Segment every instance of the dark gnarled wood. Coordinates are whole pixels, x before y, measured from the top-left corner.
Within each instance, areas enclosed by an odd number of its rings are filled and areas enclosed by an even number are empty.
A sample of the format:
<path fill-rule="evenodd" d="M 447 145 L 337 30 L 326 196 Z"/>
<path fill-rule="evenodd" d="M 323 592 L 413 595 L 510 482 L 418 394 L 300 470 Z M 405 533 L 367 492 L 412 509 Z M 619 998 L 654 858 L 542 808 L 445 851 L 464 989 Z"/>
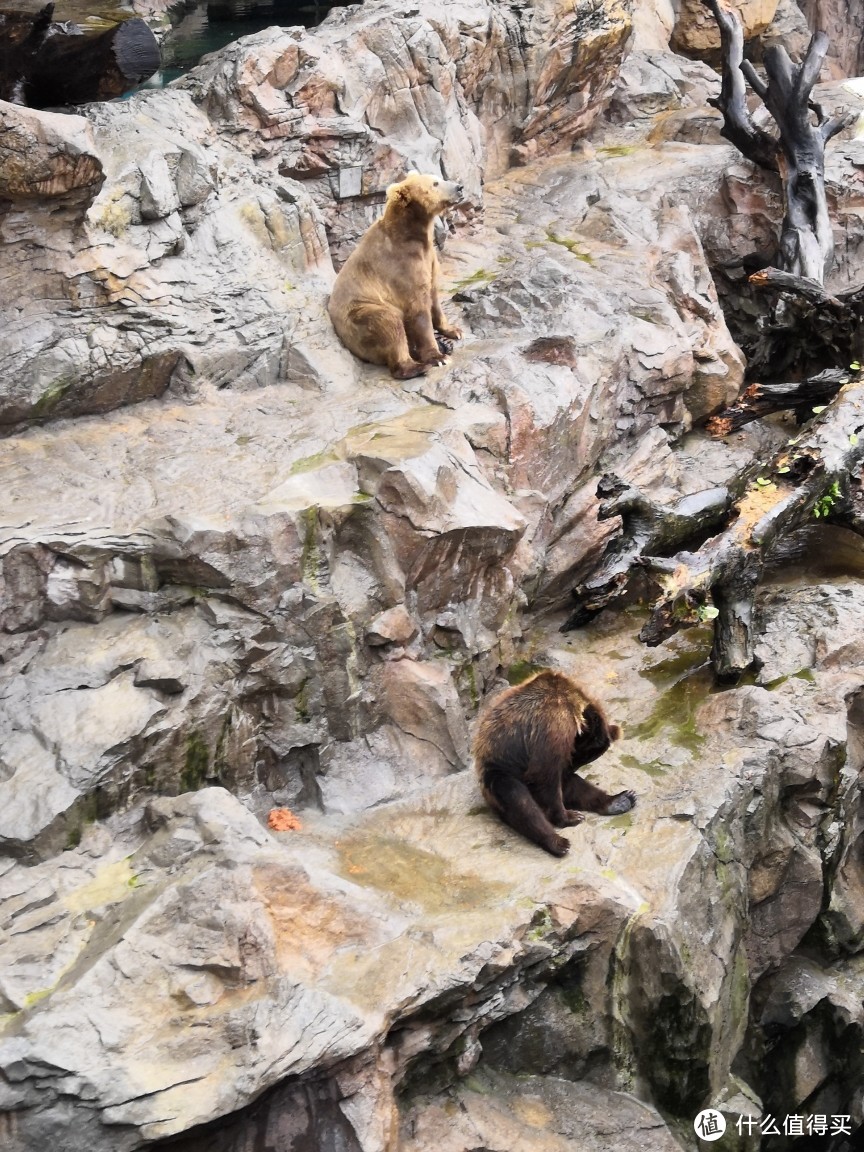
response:
<path fill-rule="evenodd" d="M 828 403 L 837 393 L 842 385 L 849 382 L 851 378 L 850 372 L 838 369 L 829 369 L 803 381 L 771 384 L 753 383 L 744 391 L 734 403 L 706 422 L 706 430 L 714 437 L 723 437 L 738 430 L 754 420 L 766 415 L 780 411 L 795 410 L 801 424 L 811 417 L 814 408 Z"/>
<path fill-rule="evenodd" d="M 749 619 L 753 593 L 770 550 L 781 536 L 785 537 L 815 517 L 835 516 L 848 503 L 850 478 L 856 475 L 864 458 L 864 382 L 858 377 L 846 384 L 809 433 L 803 435 L 765 465 L 762 475 L 734 505 L 735 520 L 694 553 L 681 552 L 653 563 L 662 594 L 640 636 L 649 646 L 658 644 L 678 630 L 702 622 L 715 607 L 720 612 L 715 627 L 714 666 L 719 675 L 728 676 L 742 672 L 753 658 Z M 652 567 L 652 559 L 643 556 L 643 562 Z"/>
<path fill-rule="evenodd" d="M 54 4 L 48 4 L 36 14 L 0 10 L 0 99 L 37 108 L 60 107 L 116 97 L 136 87 L 160 68 L 159 47 L 152 32 L 142 19 L 129 19 L 97 35 L 85 35 L 74 25 L 52 22 Z"/>
<path fill-rule="evenodd" d="M 795 64 L 781 45 L 767 48 L 764 59 L 765 81 L 743 56 L 743 34 L 738 14 L 722 0 L 702 0 L 714 16 L 720 30 L 723 59 L 721 95 L 714 102 L 724 117 L 723 134 L 749 159 L 763 167 L 779 171 L 783 186 L 785 210 L 779 242 L 779 263 L 783 271 L 822 283 L 833 262 L 833 239 L 824 187 L 824 148 L 827 141 L 855 118 L 853 114 L 827 119 L 821 107 L 810 98 L 830 41 L 823 32 L 814 33 L 802 64 Z M 745 79 L 767 108 L 780 134 L 776 139 L 755 125 L 747 109 Z"/>
<path fill-rule="evenodd" d="M 727 488 L 716 488 L 685 497 L 671 505 L 663 505 L 653 501 L 640 490 L 624 483 L 614 475 L 606 475 L 599 481 L 597 494 L 603 501 L 598 513 L 598 519 L 622 518 L 622 534 L 609 549 L 600 568 L 589 580 L 573 589 L 571 594 L 574 605 L 561 631 L 567 631 L 585 625 L 605 608 L 627 596 L 633 575 L 641 572 L 642 556 L 670 551 L 710 529 L 723 524 L 734 497 Z"/>

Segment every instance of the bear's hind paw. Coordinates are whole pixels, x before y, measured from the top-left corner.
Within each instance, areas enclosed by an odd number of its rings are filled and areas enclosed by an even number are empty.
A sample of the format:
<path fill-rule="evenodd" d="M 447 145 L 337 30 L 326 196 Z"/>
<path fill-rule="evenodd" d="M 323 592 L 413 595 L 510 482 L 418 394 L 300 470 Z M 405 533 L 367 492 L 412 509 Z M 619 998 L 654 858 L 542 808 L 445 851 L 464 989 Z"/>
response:
<path fill-rule="evenodd" d="M 394 379 L 404 380 L 411 379 L 425 374 L 427 370 L 428 364 L 411 361 L 396 365 L 390 369 L 391 375 Z"/>

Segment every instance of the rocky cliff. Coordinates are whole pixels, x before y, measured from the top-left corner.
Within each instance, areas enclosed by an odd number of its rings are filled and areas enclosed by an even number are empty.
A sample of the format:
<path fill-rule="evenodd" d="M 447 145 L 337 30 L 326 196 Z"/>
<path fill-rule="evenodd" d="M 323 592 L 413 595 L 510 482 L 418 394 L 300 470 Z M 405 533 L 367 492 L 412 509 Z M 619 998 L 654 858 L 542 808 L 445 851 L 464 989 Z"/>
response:
<path fill-rule="evenodd" d="M 375 2 L 333 12 L 318 30 L 270 29 L 224 49 L 171 88 L 65 115 L 0 105 L 0 413 L 6 518 L 0 537 L 0 1136 L 11 1151 L 120 1152 L 163 1144 L 189 1152 L 389 1152 L 696 1147 L 691 1118 L 707 1104 L 736 1117 L 861 1111 L 862 948 L 862 560 L 856 537 L 827 525 L 800 542 L 795 579 L 777 574 L 761 590 L 758 672 L 721 691 L 709 673 L 710 630 L 685 631 L 653 652 L 639 646 L 640 602 L 565 636 L 558 632 L 572 586 L 592 572 L 620 534 L 620 521 L 598 519 L 597 475 L 607 468 L 663 502 L 754 482 L 762 460 L 794 433 L 781 420 L 754 425 L 725 443 L 707 439 L 699 423 L 738 393 L 745 368 L 718 301 L 711 268 L 747 255 L 778 223 L 778 190 L 720 139 L 711 68 L 669 50 L 685 33 L 659 6 L 633 20 L 627 3 Z M 589 682 L 626 734 L 593 772 L 604 786 L 638 791 L 634 813 L 581 824 L 562 863 L 519 839 L 485 810 L 468 766 L 471 723 L 483 695 L 548 663 Z M 323 307 L 335 267 L 379 210 L 385 185 L 411 165 L 462 181 L 471 198 L 451 222 L 442 260 L 445 288 L 467 334 L 448 365 L 401 385 L 341 349 Z M 829 154 L 839 284 L 859 280 L 864 149 L 851 131 Z M 274 805 L 299 813 L 301 830 L 270 833 L 264 819 Z M 857 96 L 837 86 L 823 98 L 856 107 Z"/>

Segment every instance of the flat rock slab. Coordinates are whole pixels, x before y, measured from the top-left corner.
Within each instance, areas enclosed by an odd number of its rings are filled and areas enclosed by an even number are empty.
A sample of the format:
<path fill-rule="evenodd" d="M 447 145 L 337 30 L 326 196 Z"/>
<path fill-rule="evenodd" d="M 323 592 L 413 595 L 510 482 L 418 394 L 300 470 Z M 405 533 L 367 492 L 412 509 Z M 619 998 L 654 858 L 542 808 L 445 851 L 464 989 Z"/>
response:
<path fill-rule="evenodd" d="M 467 1148 L 482 1148 L 491 1152 L 640 1152 L 648 1146 L 655 1152 L 679 1152 L 680 1146 L 656 1110 L 624 1093 L 609 1091 L 592 1084 L 545 1077 L 488 1074 L 476 1075 L 432 1101 L 415 1104 L 402 1121 L 402 1152 L 462 1152 Z"/>
<path fill-rule="evenodd" d="M 10 1150 L 37 1148 L 63 1112 L 69 1119 L 69 1152 L 131 1149 L 241 1108 L 271 1086 L 378 1054 L 389 1071 L 365 1097 L 371 1111 L 362 1148 L 383 1148 L 391 1077 L 414 1066 L 421 1053 L 445 1053 L 530 1004 L 543 988 L 542 976 L 579 954 L 599 975 L 598 1028 L 608 1027 L 611 994 L 633 1043 L 637 1084 L 651 1080 L 651 1069 L 640 1064 L 641 1045 L 650 1052 L 651 1021 L 670 985 L 693 999 L 709 1030 L 706 1075 L 723 1087 L 741 1018 L 738 961 L 749 864 L 776 851 L 773 801 L 783 780 L 820 779 L 826 749 L 843 747 L 847 717 L 835 701 L 861 678 L 831 660 L 840 638 L 830 641 L 812 680 L 791 678 L 773 690 L 751 687 L 706 696 L 707 635 L 678 636 L 664 652 L 640 653 L 628 622 L 600 623 L 559 648 L 535 637 L 535 657 L 591 679 L 614 716 L 627 715 L 628 736 L 591 773 L 604 788 L 636 787 L 640 802 L 634 812 L 608 820 L 592 817 L 569 833 L 571 854 L 558 862 L 507 829 L 482 804 L 472 774 L 455 775 L 410 799 L 357 816 L 307 816 L 303 830 L 272 835 L 224 789 L 211 789 L 153 801 L 141 812 L 91 827 L 79 846 L 35 867 L 12 866 L 0 878 L 4 1084 L 2 1104 L 17 1114 Z M 520 1087 L 509 1110 L 465 1085 L 465 1109 L 478 1129 L 528 1140 L 533 1117 L 555 1115 L 549 1147 L 564 1152 L 576 1131 L 561 1118 L 576 1085 Z M 762 864 L 760 900 L 771 900 L 771 880 Z M 639 1126 L 658 1128 L 656 1115 L 642 1108 Z M 417 1112 L 420 1131 L 442 1101 Z M 664 989 L 654 1003 L 648 964 Z M 781 875 L 773 915 L 784 912 Z M 740 822 L 749 804 L 749 832 Z"/>

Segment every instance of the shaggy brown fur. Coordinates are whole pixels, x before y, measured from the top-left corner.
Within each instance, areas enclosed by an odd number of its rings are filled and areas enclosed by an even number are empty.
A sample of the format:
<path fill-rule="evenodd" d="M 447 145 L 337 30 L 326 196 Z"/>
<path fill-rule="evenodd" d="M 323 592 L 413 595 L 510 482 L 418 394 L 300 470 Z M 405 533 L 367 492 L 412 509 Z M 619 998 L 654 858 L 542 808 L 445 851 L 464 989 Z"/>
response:
<path fill-rule="evenodd" d="M 577 769 L 599 757 L 620 735 L 619 727 L 608 722 L 602 710 L 568 675 L 547 669 L 496 696 L 482 711 L 473 750 L 485 799 L 511 827 L 559 858 L 569 852 L 570 842 L 554 830 L 578 824 L 584 818 L 577 809 L 608 815 L 626 812 L 636 804 L 636 794 L 628 790 L 612 796 L 577 775 Z"/>
<path fill-rule="evenodd" d="M 439 266 L 433 243 L 434 218 L 463 199 L 461 185 L 413 172 L 405 180 L 388 187 L 384 215 L 368 229 L 337 276 L 328 307 L 335 330 L 346 347 L 363 361 L 387 366 L 394 378 L 405 379 L 424 374 L 429 366 L 441 364 L 462 332 L 446 320 L 438 299 Z"/>

